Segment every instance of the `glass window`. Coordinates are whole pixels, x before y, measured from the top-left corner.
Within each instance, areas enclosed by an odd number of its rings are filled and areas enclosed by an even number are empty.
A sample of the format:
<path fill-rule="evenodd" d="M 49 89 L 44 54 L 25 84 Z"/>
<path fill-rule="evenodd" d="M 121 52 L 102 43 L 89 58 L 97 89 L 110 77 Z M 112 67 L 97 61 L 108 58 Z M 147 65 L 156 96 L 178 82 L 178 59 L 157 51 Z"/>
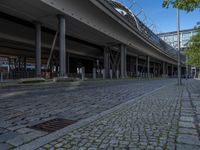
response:
<path fill-rule="evenodd" d="M 187 33 L 183 33 L 182 36 L 182 40 L 189 40 L 191 35 L 189 32 Z"/>
<path fill-rule="evenodd" d="M 177 41 L 177 35 L 174 35 L 174 41 Z"/>

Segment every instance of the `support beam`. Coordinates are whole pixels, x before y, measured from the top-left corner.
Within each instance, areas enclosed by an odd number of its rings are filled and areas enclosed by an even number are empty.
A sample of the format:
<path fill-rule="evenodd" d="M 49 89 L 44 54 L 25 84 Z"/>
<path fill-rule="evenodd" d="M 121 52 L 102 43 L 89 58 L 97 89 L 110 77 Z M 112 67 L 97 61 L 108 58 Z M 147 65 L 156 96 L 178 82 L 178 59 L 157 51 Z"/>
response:
<path fill-rule="evenodd" d="M 138 56 L 136 56 L 136 66 L 135 70 L 136 74 L 136 77 L 138 77 Z"/>
<path fill-rule="evenodd" d="M 153 77 L 156 77 L 156 63 L 154 61 L 153 66 Z"/>
<path fill-rule="evenodd" d="M 171 77 L 175 76 L 174 75 L 174 65 L 172 63 L 171 70 L 172 68 L 171 73 Z"/>
<path fill-rule="evenodd" d="M 162 72 L 162 76 L 165 77 L 166 73 L 165 66 L 165 62 L 163 62 L 162 67 L 163 68 Z"/>
<path fill-rule="evenodd" d="M 109 60 L 110 56 L 109 55 L 109 51 L 108 47 L 105 47 L 104 50 L 104 72 L 105 78 L 109 78 L 109 71 L 110 69 L 109 64 Z"/>
<path fill-rule="evenodd" d="M 27 60 L 25 56 L 24 58 L 24 70 L 26 70 L 26 60 Z"/>
<path fill-rule="evenodd" d="M 166 64 L 166 74 L 167 78 L 169 74 L 168 66 L 167 62 Z"/>
<path fill-rule="evenodd" d="M 146 56 L 147 66 L 147 78 L 150 78 L 150 57 L 148 56 Z"/>
<path fill-rule="evenodd" d="M 121 78 L 126 78 L 127 76 L 127 64 L 126 66 L 127 57 L 126 59 L 127 53 L 127 47 L 125 45 L 121 44 L 120 46 L 121 56 Z"/>
<path fill-rule="evenodd" d="M 128 46 L 124 45 L 124 73 L 126 79 L 127 77 L 127 47 Z"/>
<path fill-rule="evenodd" d="M 36 38 L 35 42 L 36 56 L 36 76 L 39 76 L 37 77 L 41 76 L 41 24 L 38 22 L 35 23 L 36 31 Z"/>
<path fill-rule="evenodd" d="M 62 15 L 58 15 L 59 25 L 59 51 L 60 57 L 59 55 L 60 59 L 59 59 L 60 61 L 60 76 L 65 76 L 66 74 L 66 46 L 65 31 L 65 17 Z"/>

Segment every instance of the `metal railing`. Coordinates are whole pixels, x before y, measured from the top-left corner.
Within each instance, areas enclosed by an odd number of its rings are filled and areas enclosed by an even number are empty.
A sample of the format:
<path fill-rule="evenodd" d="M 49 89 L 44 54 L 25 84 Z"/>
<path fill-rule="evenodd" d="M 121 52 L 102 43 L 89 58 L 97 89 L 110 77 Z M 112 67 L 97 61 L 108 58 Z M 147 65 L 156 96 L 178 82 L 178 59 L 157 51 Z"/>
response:
<path fill-rule="evenodd" d="M 126 20 L 130 23 L 131 23 L 132 27 L 138 31 L 139 31 L 140 35 L 141 35 L 146 39 L 156 46 L 163 52 L 169 56 L 175 59 L 177 59 L 177 54 L 175 48 L 174 48 L 161 39 L 161 38 L 148 28 L 143 22 L 139 20 L 137 16 L 136 16 L 126 8 L 126 7 L 119 3 L 115 1 L 111 0 L 104 0 L 102 1 L 106 2 L 117 12 Z M 123 15 L 123 14 L 118 12 L 116 8 L 118 8 L 120 7 L 125 10 L 129 11 L 129 12 Z"/>

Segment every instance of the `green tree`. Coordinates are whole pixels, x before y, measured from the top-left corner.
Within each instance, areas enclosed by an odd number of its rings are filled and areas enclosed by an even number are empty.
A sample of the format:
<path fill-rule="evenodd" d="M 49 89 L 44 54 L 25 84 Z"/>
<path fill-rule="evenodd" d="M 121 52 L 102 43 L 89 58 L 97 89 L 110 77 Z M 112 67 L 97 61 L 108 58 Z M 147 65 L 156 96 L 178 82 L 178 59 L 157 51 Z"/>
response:
<path fill-rule="evenodd" d="M 188 47 L 186 48 L 186 52 L 185 50 L 187 57 L 188 55 L 188 59 L 187 63 L 193 65 L 197 67 L 200 67 L 200 23 L 198 23 L 198 27 L 196 28 L 197 30 L 197 34 L 192 37 L 189 41 L 188 43 Z"/>
<path fill-rule="evenodd" d="M 178 8 L 184 10 L 188 12 L 192 11 L 196 9 L 199 9 L 200 7 L 200 0 L 163 0 L 163 7 L 164 7 L 168 8 L 170 4 L 171 5 L 175 8 Z"/>

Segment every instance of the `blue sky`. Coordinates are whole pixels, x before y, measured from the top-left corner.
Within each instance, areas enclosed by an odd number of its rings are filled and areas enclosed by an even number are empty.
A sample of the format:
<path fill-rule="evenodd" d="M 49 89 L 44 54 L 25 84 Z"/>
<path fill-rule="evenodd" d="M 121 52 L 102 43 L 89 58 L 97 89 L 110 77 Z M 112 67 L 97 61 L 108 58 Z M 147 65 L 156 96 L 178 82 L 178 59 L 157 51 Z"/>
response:
<path fill-rule="evenodd" d="M 176 9 L 175 9 L 171 7 L 167 9 L 166 8 L 162 8 L 162 0 L 133 0 L 138 4 L 137 7 L 139 6 L 144 9 L 146 16 L 152 20 L 152 21 L 156 26 L 158 31 L 165 32 L 171 31 L 175 31 L 177 29 L 176 22 Z M 180 11 L 181 29 L 186 29 L 193 28 L 200 19 L 200 10 L 196 10 L 194 11 L 189 13 L 182 11 Z M 129 7 L 132 0 L 118 0 L 120 1 L 124 1 L 125 4 Z"/>

